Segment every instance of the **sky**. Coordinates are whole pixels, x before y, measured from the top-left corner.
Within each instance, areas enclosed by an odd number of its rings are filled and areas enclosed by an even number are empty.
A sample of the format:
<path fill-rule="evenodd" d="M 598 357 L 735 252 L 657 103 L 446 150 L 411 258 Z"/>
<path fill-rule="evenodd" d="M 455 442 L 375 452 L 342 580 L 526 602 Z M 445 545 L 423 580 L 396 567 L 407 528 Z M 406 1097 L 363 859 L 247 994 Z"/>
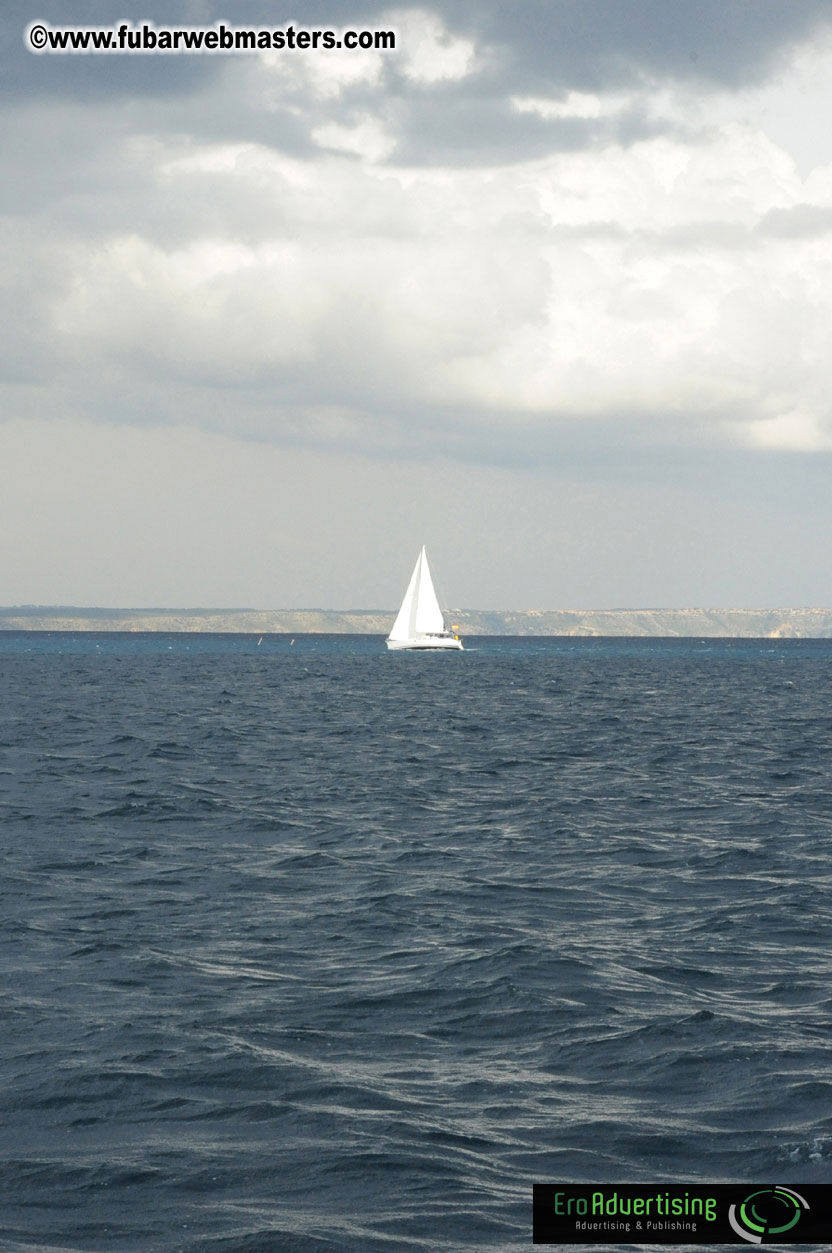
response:
<path fill-rule="evenodd" d="M 487 609 L 832 605 L 832 5 L 821 0 L 439 0 L 435 3 L 149 1 L 140 7 L 93 0 L 6 1 L 0 19 L 0 302 L 0 604 L 292 608 L 396 608 L 423 542 L 445 606 Z M 395 51 L 294 51 L 215 55 L 32 55 L 24 34 L 35 18 L 54 26 L 135 23 L 395 30 Z"/>

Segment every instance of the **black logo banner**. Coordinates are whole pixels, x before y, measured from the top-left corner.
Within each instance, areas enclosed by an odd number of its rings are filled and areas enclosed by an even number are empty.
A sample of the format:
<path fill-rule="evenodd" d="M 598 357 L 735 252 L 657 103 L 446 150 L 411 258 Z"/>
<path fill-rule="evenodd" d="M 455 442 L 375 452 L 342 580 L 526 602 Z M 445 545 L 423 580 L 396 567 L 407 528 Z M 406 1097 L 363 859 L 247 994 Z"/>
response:
<path fill-rule="evenodd" d="M 534 1243 L 539 1244 L 707 1244 L 832 1244 L 832 1185 L 789 1186 L 765 1184 L 658 1184 L 534 1184 Z"/>

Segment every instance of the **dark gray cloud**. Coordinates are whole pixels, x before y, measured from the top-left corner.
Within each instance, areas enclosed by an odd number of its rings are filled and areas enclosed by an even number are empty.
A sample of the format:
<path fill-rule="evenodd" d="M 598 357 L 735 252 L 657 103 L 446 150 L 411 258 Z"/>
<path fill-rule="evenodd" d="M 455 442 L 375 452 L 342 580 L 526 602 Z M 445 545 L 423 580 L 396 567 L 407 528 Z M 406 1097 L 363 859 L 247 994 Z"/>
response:
<path fill-rule="evenodd" d="M 377 25 L 393 13 L 418 8 L 441 15 L 450 36 L 474 39 L 480 55 L 477 71 L 456 81 L 426 85 L 402 74 L 400 56 L 389 57 L 385 67 L 387 99 L 398 101 L 398 159 L 422 163 L 428 156 L 466 163 L 532 156 L 545 151 L 568 151 L 612 140 L 628 143 L 651 136 L 661 124 L 632 109 L 616 119 L 547 119 L 514 112 L 507 103 L 512 95 L 564 96 L 570 91 L 630 91 L 649 83 L 669 81 L 733 88 L 764 80 L 793 45 L 832 25 L 829 0 L 591 0 L 530 0 L 510 6 L 498 0 L 439 0 L 415 5 L 377 0 L 309 0 L 301 7 L 304 25 Z M 212 139 L 247 137 L 292 152 L 309 151 L 308 132 L 320 119 L 321 110 L 308 103 L 300 115 L 287 104 L 266 116 L 258 102 L 239 95 L 224 108 L 210 107 L 207 99 L 224 100 L 218 85 L 229 72 L 230 58 L 213 56 L 33 56 L 24 47 L 23 30 L 34 17 L 52 24 L 111 25 L 117 20 L 109 0 L 81 0 L 69 10 L 63 0 L 46 0 L 38 7 L 12 0 L 0 18 L 0 91 L 8 97 L 98 103 L 114 100 L 159 100 L 172 110 L 167 129 L 177 126 Z M 208 24 L 220 20 L 276 29 L 300 18 L 294 0 L 228 6 L 217 0 L 199 0 L 171 5 L 152 0 L 128 17 L 168 25 Z M 327 117 L 337 112 L 346 120 L 370 104 L 361 85 L 343 92 L 337 109 L 329 102 Z"/>
<path fill-rule="evenodd" d="M 789 3 L 782 0 L 613 0 L 530 0 L 523 4 L 476 3 L 472 0 L 445 0 L 440 10 L 462 26 L 475 22 L 488 40 L 497 42 L 508 55 L 500 73 L 539 88 L 552 84 L 589 90 L 631 86 L 645 75 L 735 86 L 764 79 L 785 49 L 832 22 L 829 4 L 824 0 Z"/>
<path fill-rule="evenodd" d="M 125 18 L 167 24 L 209 24 L 223 19 L 237 25 L 277 27 L 300 18 L 305 26 L 374 23 L 393 12 L 418 7 L 440 14 L 454 34 L 472 35 L 501 52 L 491 78 L 515 89 L 552 85 L 594 90 L 612 86 L 628 87 L 644 75 L 700 80 L 732 86 L 764 79 L 785 48 L 832 23 L 828 0 L 663 0 L 528 0 L 508 5 L 499 0 L 428 0 L 417 5 L 386 0 L 308 0 L 301 6 L 289 0 L 228 5 L 217 0 L 173 4 L 149 0 Z M 87 93 L 170 92 L 193 84 L 215 71 L 217 58 L 101 58 L 93 74 L 85 66 L 85 58 L 19 57 L 24 26 L 36 19 L 57 25 L 110 25 L 116 20 L 111 0 L 79 0 L 69 8 L 63 0 L 45 0 L 35 6 L 28 0 L 5 3 L 0 23 L 4 53 L 4 88 L 53 92 L 57 75 L 62 89 Z M 44 62 L 59 62 L 61 69 L 44 70 Z"/>
<path fill-rule="evenodd" d="M 505 96 L 491 96 L 463 91 L 457 85 L 442 92 L 434 91 L 413 102 L 402 117 L 396 149 L 391 160 L 415 165 L 447 162 L 458 166 L 530 160 L 552 152 L 576 152 L 595 146 L 618 143 L 625 145 L 680 130 L 676 123 L 650 117 L 636 104 L 626 106 L 617 114 L 596 118 L 574 117 L 550 118 L 513 108 Z"/>
<path fill-rule="evenodd" d="M 35 98 L 97 102 L 133 96 L 166 98 L 196 90 L 206 81 L 216 76 L 220 69 L 220 60 L 206 57 L 35 55 L 28 50 L 24 38 L 26 28 L 32 21 L 42 21 L 53 27 L 110 26 L 125 18 L 122 10 L 103 0 L 79 0 L 71 5 L 55 0 L 33 3 L 29 0 L 9 0 L 0 12 L 0 99 Z M 170 6 L 159 0 L 143 1 L 136 18 L 162 24 L 177 20 L 189 23 L 204 20 L 196 16 L 201 6 L 191 5 Z M 174 18 L 176 9 L 183 16 Z"/>
<path fill-rule="evenodd" d="M 182 84 L 210 73 L 213 57 L 131 58 L 131 69 L 114 70 L 112 57 L 93 74 L 83 71 L 84 58 L 30 58 L 21 65 L 17 54 L 25 26 L 35 18 L 56 25 L 111 25 L 117 20 L 146 21 L 170 25 L 207 24 L 222 20 L 238 25 L 278 27 L 300 19 L 305 26 L 377 24 L 380 18 L 412 7 L 439 13 L 454 34 L 474 36 L 502 53 L 491 78 L 518 88 L 559 84 L 588 90 L 631 85 L 644 75 L 701 80 L 733 86 L 764 79 L 785 48 L 832 23 L 828 0 L 696 0 L 526 0 L 508 5 L 499 0 L 426 0 L 418 4 L 388 0 L 306 0 L 302 7 L 290 0 L 229 5 L 217 0 L 173 4 L 149 0 L 131 13 L 116 12 L 110 0 L 79 0 L 69 8 L 63 0 L 13 0 L 3 6 L 2 29 L 6 65 L 17 64 L 17 74 L 4 75 L 5 87 L 26 85 L 35 91 L 45 89 L 49 76 L 39 69 L 47 59 L 61 62 L 66 88 L 123 92 L 137 90 L 169 92 L 171 78 Z"/>

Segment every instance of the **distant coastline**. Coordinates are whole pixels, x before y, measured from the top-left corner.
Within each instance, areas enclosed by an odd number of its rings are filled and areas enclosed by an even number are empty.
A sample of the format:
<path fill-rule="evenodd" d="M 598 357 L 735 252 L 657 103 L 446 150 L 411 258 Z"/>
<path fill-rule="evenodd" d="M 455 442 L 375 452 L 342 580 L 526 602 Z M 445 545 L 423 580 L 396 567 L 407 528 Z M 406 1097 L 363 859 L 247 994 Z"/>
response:
<path fill-rule="evenodd" d="M 832 638 L 832 609 L 824 608 L 730 609 L 651 609 L 495 611 L 452 609 L 446 614 L 462 636 L 577 636 L 787 638 Z M 282 610 L 133 608 L 120 609 L 29 605 L 0 608 L 0 630 L 265 633 L 292 634 L 317 633 L 387 635 L 396 610 Z"/>

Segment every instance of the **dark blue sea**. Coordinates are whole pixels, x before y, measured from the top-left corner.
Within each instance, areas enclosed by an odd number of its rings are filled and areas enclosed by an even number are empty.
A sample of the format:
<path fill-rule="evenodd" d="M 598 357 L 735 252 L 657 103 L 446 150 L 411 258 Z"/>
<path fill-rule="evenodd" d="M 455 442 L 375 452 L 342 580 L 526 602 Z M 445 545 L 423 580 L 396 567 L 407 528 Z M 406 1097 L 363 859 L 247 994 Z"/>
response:
<path fill-rule="evenodd" d="M 832 641 L 471 639 L 464 654 L 389 653 L 377 637 L 57 634 L 0 632 L 1 962 L 0 1248 L 3 1252 L 300 1253 L 525 1249 L 531 1246 L 533 1182 L 751 1182 L 798 1185 L 832 1181 Z"/>

